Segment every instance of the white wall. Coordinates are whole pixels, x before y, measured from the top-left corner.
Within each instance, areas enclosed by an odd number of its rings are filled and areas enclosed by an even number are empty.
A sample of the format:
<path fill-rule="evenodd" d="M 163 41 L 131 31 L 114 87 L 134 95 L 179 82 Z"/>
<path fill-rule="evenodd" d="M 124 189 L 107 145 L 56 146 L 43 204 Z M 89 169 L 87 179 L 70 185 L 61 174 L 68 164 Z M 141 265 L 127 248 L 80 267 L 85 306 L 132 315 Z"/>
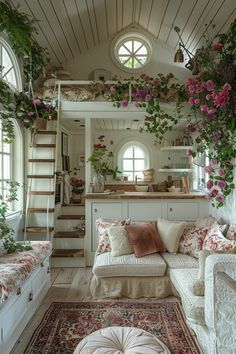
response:
<path fill-rule="evenodd" d="M 71 61 L 68 61 L 65 68 L 70 72 L 73 79 L 83 80 L 93 79 L 93 69 L 105 69 L 111 72 L 111 78 L 116 75 L 120 78 L 137 77 L 144 72 L 152 76 L 156 75 L 160 73 L 166 74 L 172 72 L 178 79 L 184 79 L 192 73 L 184 68 L 184 64 L 176 63 L 173 62 L 174 52 L 170 51 L 164 43 L 156 40 L 156 38 L 146 32 L 144 32 L 140 29 L 138 29 L 138 33 L 143 33 L 151 43 L 153 48 L 152 58 L 148 64 L 143 68 L 139 70 L 134 74 L 120 69 L 113 61 L 110 53 L 111 51 L 112 41 L 114 37 L 110 40 L 91 49 L 86 53 Z M 123 31 L 120 35 L 124 33 Z"/>

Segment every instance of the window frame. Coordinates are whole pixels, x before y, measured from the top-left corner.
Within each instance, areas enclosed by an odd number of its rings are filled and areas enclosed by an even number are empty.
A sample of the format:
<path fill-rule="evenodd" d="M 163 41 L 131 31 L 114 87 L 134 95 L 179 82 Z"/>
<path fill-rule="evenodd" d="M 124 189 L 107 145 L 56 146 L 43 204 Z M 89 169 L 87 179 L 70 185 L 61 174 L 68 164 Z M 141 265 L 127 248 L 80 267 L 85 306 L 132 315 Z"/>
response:
<path fill-rule="evenodd" d="M 141 73 L 145 67 L 149 64 L 152 58 L 152 46 L 150 41 L 143 34 L 136 32 L 130 32 L 120 36 L 113 41 L 111 47 L 111 56 L 114 63 L 117 66 L 122 70 L 127 72 L 134 73 L 141 71 Z M 119 58 L 119 50 L 123 44 L 130 40 L 131 41 L 136 41 L 140 42 L 146 47 L 147 51 L 147 59 L 144 64 L 140 66 L 137 68 L 131 68 L 124 66 L 121 62 Z"/>
<path fill-rule="evenodd" d="M 119 170 L 124 174 L 127 173 L 123 169 L 123 163 L 124 159 L 123 157 L 126 150 L 131 147 L 136 147 L 142 149 L 142 150 L 144 153 L 144 157 L 143 159 L 139 158 L 135 159 L 135 158 L 128 159 L 131 160 L 133 160 L 133 169 L 134 167 L 134 161 L 137 160 L 144 160 L 144 168 L 143 170 L 139 170 L 141 171 L 145 170 L 149 168 L 150 161 L 150 157 L 149 152 L 145 145 L 136 140 L 132 140 L 123 144 L 119 150 L 117 156 L 119 157 L 117 158 L 118 166 Z M 129 171 L 133 174 L 133 179 L 129 180 L 129 182 L 135 182 L 135 172 L 137 173 L 140 171 L 135 171 L 134 169 Z"/>

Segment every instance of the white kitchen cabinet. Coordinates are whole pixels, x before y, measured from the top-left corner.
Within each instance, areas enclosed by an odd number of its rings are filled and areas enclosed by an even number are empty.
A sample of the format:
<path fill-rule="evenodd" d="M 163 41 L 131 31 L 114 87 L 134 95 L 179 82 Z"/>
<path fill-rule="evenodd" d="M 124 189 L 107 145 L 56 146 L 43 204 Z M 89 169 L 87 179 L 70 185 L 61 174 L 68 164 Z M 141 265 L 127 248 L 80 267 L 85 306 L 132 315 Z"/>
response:
<path fill-rule="evenodd" d="M 157 220 L 158 217 L 162 217 L 163 213 L 162 208 L 163 203 L 159 201 L 154 200 L 154 201 L 137 200 L 135 201 L 130 201 L 128 204 L 128 217 L 135 220 L 139 220 L 143 221 L 148 220 Z"/>

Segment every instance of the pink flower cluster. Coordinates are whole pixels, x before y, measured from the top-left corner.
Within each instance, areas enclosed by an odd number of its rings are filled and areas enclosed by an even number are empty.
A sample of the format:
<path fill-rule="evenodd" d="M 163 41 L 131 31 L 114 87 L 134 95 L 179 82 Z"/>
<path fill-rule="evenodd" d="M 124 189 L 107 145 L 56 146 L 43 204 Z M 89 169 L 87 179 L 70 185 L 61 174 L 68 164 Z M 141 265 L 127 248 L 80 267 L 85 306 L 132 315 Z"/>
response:
<path fill-rule="evenodd" d="M 225 197 L 224 196 L 224 191 L 227 187 L 227 183 L 224 179 L 225 175 L 225 172 L 223 168 L 219 167 L 218 162 L 216 159 L 212 159 L 211 158 L 209 166 L 205 166 L 205 172 L 209 174 L 210 178 L 207 183 L 207 189 L 209 190 L 208 199 L 209 200 L 215 198 L 215 200 L 219 203 L 223 202 Z M 214 180 L 215 175 L 216 176 L 220 176 L 222 179 L 218 180 Z"/>
<path fill-rule="evenodd" d="M 219 108 L 222 108 L 229 104 L 230 100 L 231 90 L 231 84 L 225 83 L 221 89 L 215 89 L 215 83 L 211 80 L 203 81 L 200 73 L 199 75 L 190 77 L 185 81 L 185 85 L 188 91 L 189 95 L 188 103 L 196 108 L 199 108 L 209 120 L 213 119 Z"/>

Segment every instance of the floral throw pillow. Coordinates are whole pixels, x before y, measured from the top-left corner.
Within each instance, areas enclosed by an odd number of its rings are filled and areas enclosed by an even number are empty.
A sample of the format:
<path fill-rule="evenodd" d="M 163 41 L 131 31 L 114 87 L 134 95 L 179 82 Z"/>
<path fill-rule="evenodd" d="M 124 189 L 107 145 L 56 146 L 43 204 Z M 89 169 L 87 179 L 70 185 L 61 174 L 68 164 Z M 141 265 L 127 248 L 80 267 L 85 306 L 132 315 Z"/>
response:
<path fill-rule="evenodd" d="M 226 252 L 230 252 L 235 253 L 236 251 L 236 241 L 227 239 L 222 233 L 218 225 L 210 229 L 204 240 L 203 245 L 203 250 L 221 251 Z"/>
<path fill-rule="evenodd" d="M 179 252 L 185 254 L 189 255 L 193 257 L 198 258 L 198 254 L 199 252 L 202 248 L 203 242 L 209 229 L 208 227 L 194 227 L 196 228 L 190 227 L 186 227 L 184 232 L 181 238 L 179 246 Z"/>
<path fill-rule="evenodd" d="M 230 240 L 235 240 L 236 242 L 236 223 L 231 223 L 233 224 L 230 224 L 229 228 L 226 234 L 226 238 Z"/>
<path fill-rule="evenodd" d="M 130 219 L 113 220 L 111 219 L 97 219 L 95 223 L 98 239 L 98 243 L 97 254 L 99 254 L 107 252 L 111 252 L 111 248 L 109 236 L 108 229 L 113 226 L 122 226 L 129 225 L 130 223 Z"/>

